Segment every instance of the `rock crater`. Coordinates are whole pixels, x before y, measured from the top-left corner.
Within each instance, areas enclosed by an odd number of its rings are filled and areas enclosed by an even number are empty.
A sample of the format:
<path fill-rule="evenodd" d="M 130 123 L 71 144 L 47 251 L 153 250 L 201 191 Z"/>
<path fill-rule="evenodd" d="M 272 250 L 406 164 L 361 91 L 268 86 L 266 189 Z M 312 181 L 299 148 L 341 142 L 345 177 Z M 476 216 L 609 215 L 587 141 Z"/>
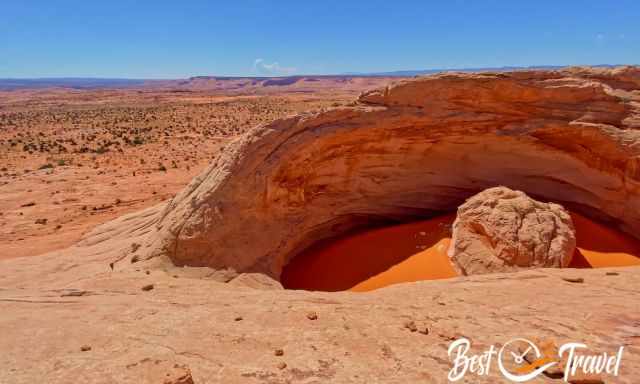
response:
<path fill-rule="evenodd" d="M 581 68 L 553 71 L 522 71 L 506 73 L 447 73 L 414 79 L 362 94 L 353 106 L 298 115 L 253 128 L 222 151 L 208 169 L 152 217 L 148 235 L 140 258 L 167 257 L 173 264 L 262 273 L 278 279 L 284 264 L 315 242 L 344 233 L 352 228 L 382 223 L 412 221 L 455 209 L 473 194 L 498 185 L 523 191 L 544 201 L 553 201 L 633 234 L 640 233 L 640 96 L 631 89 L 640 71 L 633 66 L 604 71 Z"/>

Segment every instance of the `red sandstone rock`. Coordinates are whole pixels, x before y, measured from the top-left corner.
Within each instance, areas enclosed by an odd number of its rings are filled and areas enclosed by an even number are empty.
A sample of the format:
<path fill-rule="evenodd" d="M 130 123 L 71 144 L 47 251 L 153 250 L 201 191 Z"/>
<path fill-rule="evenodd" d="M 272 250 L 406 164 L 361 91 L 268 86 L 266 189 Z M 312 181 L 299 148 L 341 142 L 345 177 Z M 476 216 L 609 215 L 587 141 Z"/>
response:
<path fill-rule="evenodd" d="M 447 73 L 400 82 L 386 88 L 364 93 L 355 106 L 304 114 L 256 127 L 225 149 L 207 170 L 195 179 L 154 218 L 155 228 L 140 251 L 147 257 L 166 256 L 177 265 L 208 266 L 218 269 L 231 268 L 239 272 L 263 272 L 277 279 L 284 264 L 314 242 L 378 220 L 411 220 L 440 211 L 452 210 L 475 193 L 499 185 L 520 190 L 542 200 L 562 202 L 570 209 L 604 220 L 631 233 L 640 233 L 640 115 L 640 96 L 628 90 L 637 78 L 637 68 L 626 67 L 608 71 L 581 69 L 550 71 L 523 71 L 508 73 Z"/>
<path fill-rule="evenodd" d="M 497 187 L 488 189 L 470 198 L 458 208 L 457 216 L 453 226 L 453 234 L 448 253 L 457 268 L 464 275 L 515 270 L 522 268 L 549 267 L 568 267 L 575 249 L 576 242 L 573 224 L 569 214 L 561 205 L 536 201 L 520 191 L 516 191 L 503 187 Z"/>

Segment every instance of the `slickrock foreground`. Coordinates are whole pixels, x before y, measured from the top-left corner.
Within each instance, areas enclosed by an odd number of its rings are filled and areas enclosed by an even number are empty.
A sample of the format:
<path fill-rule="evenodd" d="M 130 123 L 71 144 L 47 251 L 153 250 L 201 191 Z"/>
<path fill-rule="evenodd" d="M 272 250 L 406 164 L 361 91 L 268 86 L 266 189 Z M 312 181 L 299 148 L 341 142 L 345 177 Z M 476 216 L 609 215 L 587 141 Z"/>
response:
<path fill-rule="evenodd" d="M 81 242 L 65 250 L 37 257 L 0 261 L 0 383 L 130 383 L 185 382 L 204 383 L 413 382 L 446 383 L 451 364 L 447 351 L 451 342 L 466 336 L 476 354 L 520 337 L 585 343 L 593 353 L 615 353 L 621 345 L 625 348 L 619 377 L 604 376 L 606 383 L 637 383 L 640 366 L 640 267 L 584 270 L 542 269 L 506 274 L 491 274 L 397 285 L 367 293 L 346 292 L 330 293 L 283 290 L 276 281 L 284 264 L 312 243 L 360 225 L 393 220 L 406 221 L 457 208 L 467 197 L 498 184 L 525 192 L 538 200 L 560 202 L 566 207 L 635 234 L 640 230 L 639 154 L 639 72 L 636 67 L 611 70 L 577 70 L 491 74 L 444 74 L 410 81 L 362 95 L 354 106 L 300 115 L 255 128 L 224 150 L 209 168 L 171 201 L 99 226 Z M 462 383 L 506 383 L 494 363 L 487 376 L 467 375 Z M 540 376 L 532 382 L 561 382 Z"/>
<path fill-rule="evenodd" d="M 17 259 L 3 263 L 0 296 L 0 329 L 4 330 L 0 343 L 0 383 L 31 384 L 45 377 L 47 383 L 162 383 L 161 376 L 175 372 L 174 365 L 188 367 L 195 383 L 299 383 L 314 382 L 361 383 L 365 381 L 446 383 L 451 364 L 446 350 L 452 341 L 463 336 L 472 340 L 473 350 L 479 353 L 492 344 L 501 344 L 517 337 L 543 337 L 560 344 L 571 341 L 585 342 L 595 353 L 612 352 L 625 345 L 620 377 L 604 382 L 635 384 L 640 370 L 639 321 L 640 267 L 585 270 L 547 269 L 506 274 L 494 274 L 398 285 L 367 293 L 331 293 L 277 290 L 258 290 L 205 278 L 188 277 L 190 270 L 110 272 L 103 257 L 67 255 Z M 470 376 L 464 383 L 507 383 L 495 365 L 489 377 Z M 584 278 L 582 285 L 566 281 L 561 278 Z M 146 293 L 139 288 L 152 282 L 156 288 Z M 532 383 L 553 383 L 562 381 L 539 378 Z M 317 313 L 317 320 L 308 320 L 309 312 Z M 91 351 L 81 352 L 82 344 L 91 346 Z M 413 320 L 416 333 L 405 326 Z M 283 356 L 274 356 L 275 349 L 283 349 Z M 67 294 L 80 291 L 85 293 L 79 296 Z M 283 361 L 287 368 L 278 368 Z"/>

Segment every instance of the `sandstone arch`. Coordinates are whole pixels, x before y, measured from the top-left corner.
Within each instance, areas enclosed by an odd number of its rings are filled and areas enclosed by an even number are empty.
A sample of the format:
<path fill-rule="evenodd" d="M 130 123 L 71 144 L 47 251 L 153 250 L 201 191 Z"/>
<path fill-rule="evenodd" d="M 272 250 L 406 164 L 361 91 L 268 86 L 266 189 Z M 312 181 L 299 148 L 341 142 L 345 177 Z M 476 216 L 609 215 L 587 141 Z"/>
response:
<path fill-rule="evenodd" d="M 632 235 L 640 229 L 639 149 L 640 95 L 627 90 L 613 88 L 616 79 L 639 79 L 640 70 L 629 67 L 595 75 L 588 70 L 470 74 L 452 73 L 420 78 L 363 94 L 353 106 L 296 116 L 255 128 L 226 148 L 210 167 L 167 205 L 157 224 L 158 233 L 149 242 L 150 256 L 167 254 L 176 265 L 227 267 L 244 272 L 263 272 L 277 278 L 284 263 L 317 240 L 338 234 L 365 222 L 381 220 L 408 220 L 455 208 L 465 198 L 489 186 L 504 185 L 547 200 L 563 202 L 583 212 L 613 221 Z"/>

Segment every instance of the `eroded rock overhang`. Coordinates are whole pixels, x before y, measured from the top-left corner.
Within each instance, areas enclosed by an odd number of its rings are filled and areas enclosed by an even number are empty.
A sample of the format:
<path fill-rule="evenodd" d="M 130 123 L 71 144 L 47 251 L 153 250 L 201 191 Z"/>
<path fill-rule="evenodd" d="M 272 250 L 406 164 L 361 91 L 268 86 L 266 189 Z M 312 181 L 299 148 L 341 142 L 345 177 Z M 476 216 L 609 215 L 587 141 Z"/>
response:
<path fill-rule="evenodd" d="M 228 146 L 209 167 L 167 205 L 157 225 L 158 231 L 147 248 L 151 255 L 167 255 L 175 264 L 235 269 L 240 272 L 263 272 L 277 278 L 284 264 L 302 250 L 320 239 L 331 237 L 357 226 L 392 220 L 407 221 L 454 209 L 466 198 L 486 188 L 502 184 L 547 201 L 555 201 L 600 220 L 608 221 L 633 235 L 640 232 L 640 183 L 639 150 L 640 94 L 631 90 L 640 78 L 639 69 L 628 67 L 607 71 L 583 69 L 481 74 L 443 74 L 406 81 L 361 95 L 353 106 L 299 115 L 254 128 Z"/>

